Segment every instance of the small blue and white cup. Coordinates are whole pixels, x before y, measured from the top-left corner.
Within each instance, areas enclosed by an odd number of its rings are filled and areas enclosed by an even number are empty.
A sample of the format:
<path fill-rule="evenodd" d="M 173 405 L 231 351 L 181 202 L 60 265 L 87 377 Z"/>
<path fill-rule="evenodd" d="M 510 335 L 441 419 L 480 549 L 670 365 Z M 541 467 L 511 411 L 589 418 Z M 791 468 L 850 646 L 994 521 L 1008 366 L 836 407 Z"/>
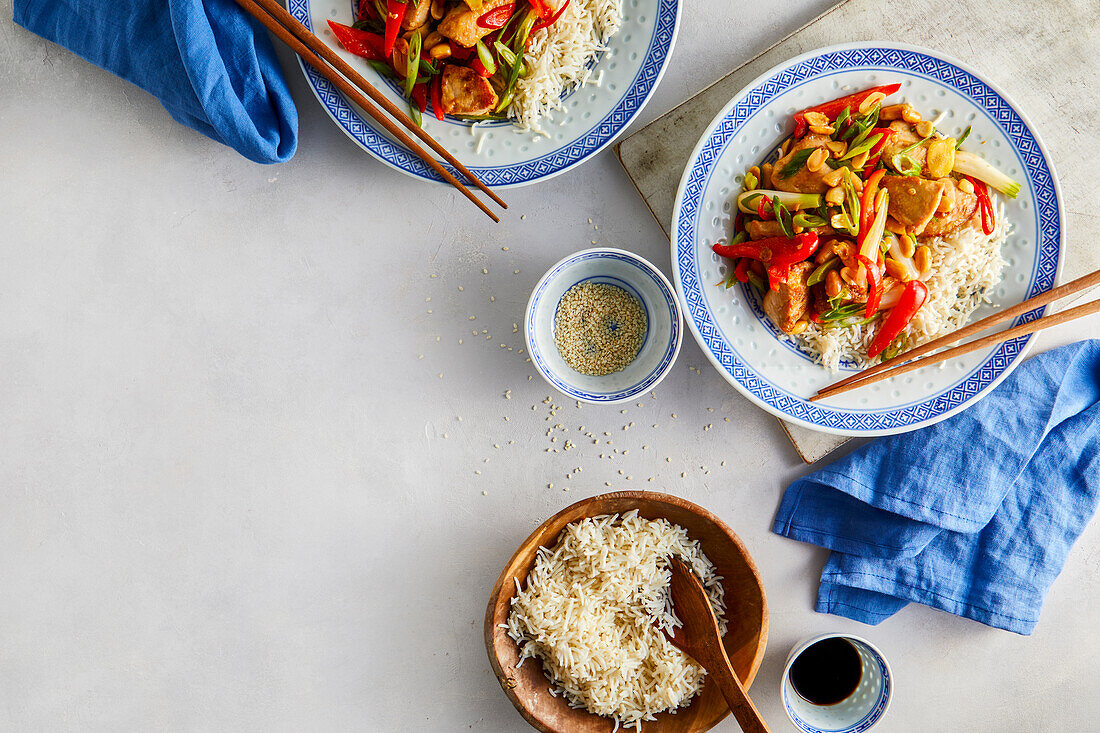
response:
<path fill-rule="evenodd" d="M 781 696 L 786 713 L 798 730 L 804 733 L 861 733 L 870 729 L 884 716 L 890 704 L 894 688 L 894 679 L 889 665 L 882 653 L 870 642 L 860 637 L 843 634 L 822 634 L 796 645 L 788 657 L 781 680 Z M 861 665 L 860 679 L 854 691 L 844 699 L 832 705 L 818 705 L 807 700 L 798 693 L 791 682 L 791 667 L 800 654 L 814 644 L 829 638 L 840 638 L 850 642 L 859 654 Z"/>

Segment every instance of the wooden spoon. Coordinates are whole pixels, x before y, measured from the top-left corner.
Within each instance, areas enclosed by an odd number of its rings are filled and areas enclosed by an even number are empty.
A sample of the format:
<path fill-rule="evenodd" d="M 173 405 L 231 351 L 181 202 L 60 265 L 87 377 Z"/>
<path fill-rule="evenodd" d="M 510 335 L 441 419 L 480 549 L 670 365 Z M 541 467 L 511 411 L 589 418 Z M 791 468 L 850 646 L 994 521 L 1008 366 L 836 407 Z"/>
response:
<path fill-rule="evenodd" d="M 668 562 L 671 573 L 670 593 L 675 612 L 684 625 L 673 633 L 665 632 L 672 644 L 693 658 L 714 680 L 743 731 L 747 733 L 771 733 L 752 702 L 735 672 L 722 642 L 718 621 L 700 580 L 679 558 L 671 557 Z"/>

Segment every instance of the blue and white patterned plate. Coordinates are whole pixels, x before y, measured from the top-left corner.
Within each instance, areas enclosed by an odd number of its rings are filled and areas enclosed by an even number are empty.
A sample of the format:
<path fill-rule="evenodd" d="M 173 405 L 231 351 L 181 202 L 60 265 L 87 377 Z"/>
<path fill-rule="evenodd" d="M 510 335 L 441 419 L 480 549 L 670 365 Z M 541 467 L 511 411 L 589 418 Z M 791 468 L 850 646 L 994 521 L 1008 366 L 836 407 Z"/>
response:
<path fill-rule="evenodd" d="M 608 43 L 608 50 L 598 59 L 593 74 L 601 79 L 599 85 L 591 84 L 575 90 L 564 98 L 567 114 L 558 113 L 543 126 L 549 137 L 517 132 L 509 122 L 471 124 L 450 119 L 440 122 L 430 114 L 424 116 L 424 129 L 488 185 L 503 187 L 518 186 L 549 178 L 581 163 L 611 143 L 642 109 L 661 78 L 676 37 L 680 12 L 680 0 L 624 0 L 622 28 Z M 441 180 L 434 171 L 341 94 L 329 81 L 299 59 L 310 88 L 337 125 L 365 150 L 397 170 L 433 181 Z M 327 19 L 350 25 L 356 0 L 288 0 L 288 11 L 329 45 L 369 81 L 401 108 L 408 106 L 397 91 L 363 59 L 344 52 L 330 31 Z"/>
<path fill-rule="evenodd" d="M 897 44 L 869 43 L 834 46 L 807 53 L 770 70 L 742 90 L 712 122 L 691 156 L 680 184 L 674 217 L 672 247 L 673 275 L 689 327 L 717 370 L 753 402 L 783 419 L 822 432 L 866 437 L 903 432 L 935 423 L 967 407 L 993 388 L 1024 358 L 1031 337 L 1021 337 L 936 367 L 931 366 L 812 404 L 807 398 L 847 374 L 830 374 L 768 326 L 745 289 L 714 287 L 725 278 L 725 262 L 712 253 L 711 245 L 730 236 L 734 204 L 745 169 L 757 163 L 790 132 L 793 112 L 868 87 L 902 81 L 902 91 L 890 99 L 911 101 L 929 119 L 945 109 L 948 115 L 939 128 L 957 134 L 969 124 L 974 128 L 966 146 L 1023 184 L 1017 200 L 1006 200 L 1006 214 L 1014 228 L 1002 251 L 1007 263 L 1003 280 L 992 296 L 994 306 L 982 306 L 971 318 L 976 321 L 1001 306 L 1014 304 L 1053 287 L 1061 270 L 1064 223 L 1059 187 L 1046 151 L 1026 118 L 998 88 L 964 65 L 931 50 Z M 1043 308 L 1019 317 L 1012 325 L 1041 317 Z"/>

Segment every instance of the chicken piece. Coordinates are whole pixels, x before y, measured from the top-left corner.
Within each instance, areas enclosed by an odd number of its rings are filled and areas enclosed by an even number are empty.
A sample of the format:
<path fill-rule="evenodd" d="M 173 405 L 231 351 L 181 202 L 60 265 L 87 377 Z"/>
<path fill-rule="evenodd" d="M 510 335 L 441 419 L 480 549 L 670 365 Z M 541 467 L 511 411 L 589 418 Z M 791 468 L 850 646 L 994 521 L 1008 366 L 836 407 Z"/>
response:
<path fill-rule="evenodd" d="M 469 68 L 452 64 L 444 65 L 441 83 L 441 103 L 445 114 L 458 115 L 484 115 L 492 111 L 498 103 L 498 97 L 488 80 Z"/>
<path fill-rule="evenodd" d="M 498 7 L 512 3 L 515 0 L 484 0 L 481 5 L 481 9 L 476 12 L 463 3 L 459 3 L 448 12 L 440 22 L 437 29 L 442 35 L 463 47 L 473 47 L 478 40 L 493 32 L 493 28 L 483 28 L 477 24 L 477 19 L 486 13 Z"/>
<path fill-rule="evenodd" d="M 922 140 L 915 132 L 910 124 L 901 120 L 896 120 L 888 126 L 894 133 L 881 151 L 882 161 L 892 168 L 892 157 L 901 151 Z M 925 168 L 927 153 L 926 147 L 922 145 L 912 150 L 907 153 L 922 170 Z"/>
<path fill-rule="evenodd" d="M 407 31 L 419 28 L 424 25 L 428 18 L 431 5 L 431 0 L 413 0 L 408 3 L 406 12 L 401 25 L 402 30 Z"/>
<path fill-rule="evenodd" d="M 934 181 L 918 177 L 888 176 L 882 178 L 880 186 L 889 192 L 888 213 L 910 234 L 917 234 L 921 233 L 937 211 L 947 185 L 942 181 Z"/>
<path fill-rule="evenodd" d="M 777 161 L 774 166 L 772 176 L 772 184 L 776 190 L 803 193 L 823 193 L 831 187 L 824 181 L 824 177 L 834 170 L 827 165 L 823 165 L 818 171 L 810 171 L 805 164 L 794 174 L 785 178 L 781 176 L 782 170 L 795 154 L 809 148 L 823 148 L 830 138 L 824 135 L 808 134 L 800 140 L 794 142 L 789 149 L 788 154 Z"/>
<path fill-rule="evenodd" d="M 745 227 L 750 239 L 757 240 L 773 237 L 784 236 L 782 229 L 778 221 L 772 220 L 768 221 L 758 220 L 751 220 L 746 223 Z"/>
<path fill-rule="evenodd" d="M 975 194 L 963 191 L 957 187 L 953 178 L 942 179 L 949 190 L 944 195 L 954 192 L 954 206 L 947 212 L 938 213 L 931 219 L 919 234 L 926 237 L 944 236 L 958 230 L 975 216 L 978 206 L 977 198 Z"/>
<path fill-rule="evenodd" d="M 745 226 L 746 230 L 751 240 L 757 240 L 775 237 L 786 236 L 777 220 L 749 220 Z M 822 236 L 834 234 L 835 230 L 831 227 L 827 226 L 813 228 L 812 230 Z"/>
<path fill-rule="evenodd" d="M 780 284 L 778 290 L 770 290 L 763 299 L 763 308 L 771 320 L 785 333 L 793 333 L 798 323 L 807 314 L 809 306 L 809 289 L 805 283 L 815 267 L 811 261 L 803 261 L 790 266 L 786 283 Z"/>

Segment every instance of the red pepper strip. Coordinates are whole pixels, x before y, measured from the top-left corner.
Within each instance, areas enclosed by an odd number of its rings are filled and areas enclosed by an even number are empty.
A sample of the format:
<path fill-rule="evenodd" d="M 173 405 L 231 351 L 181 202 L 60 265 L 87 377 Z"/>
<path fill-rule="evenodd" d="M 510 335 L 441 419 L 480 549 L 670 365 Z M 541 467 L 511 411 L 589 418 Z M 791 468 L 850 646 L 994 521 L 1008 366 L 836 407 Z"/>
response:
<path fill-rule="evenodd" d="M 885 174 L 885 170 L 880 170 L 871 174 L 865 182 L 860 203 L 859 239 L 857 244 L 861 245 L 874 219 L 873 203 L 879 187 L 879 183 Z"/>
<path fill-rule="evenodd" d="M 487 70 L 479 57 L 475 56 L 470 62 L 469 67 L 482 77 L 487 78 L 492 76 L 492 73 Z"/>
<path fill-rule="evenodd" d="M 370 18 L 377 18 L 377 12 L 373 2 L 373 0 L 360 0 L 358 5 L 357 14 L 357 20 L 362 20 Z"/>
<path fill-rule="evenodd" d="M 412 100 L 416 103 L 418 108 L 421 113 L 425 112 L 427 106 L 428 86 L 426 82 L 422 82 L 414 85 L 412 91 Z"/>
<path fill-rule="evenodd" d="M 809 317 L 811 321 L 817 324 L 823 323 L 822 319 L 815 309 L 811 308 Z"/>
<path fill-rule="evenodd" d="M 868 134 L 868 138 L 877 134 L 882 134 L 883 137 L 870 149 L 869 154 L 870 156 L 874 156 L 878 155 L 896 132 L 890 128 L 873 128 Z"/>
<path fill-rule="evenodd" d="M 804 137 L 808 130 L 808 125 L 802 113 L 797 113 L 794 117 L 795 121 L 795 125 L 794 138 L 797 139 Z"/>
<path fill-rule="evenodd" d="M 760 218 L 765 221 L 771 220 L 775 218 L 774 209 L 770 197 L 762 195 L 758 203 L 757 213 Z M 768 210 L 764 209 L 765 205 L 768 205 Z"/>
<path fill-rule="evenodd" d="M 383 38 L 376 34 L 354 28 L 329 20 L 328 24 L 339 42 L 350 53 L 372 60 L 385 60 L 383 53 Z"/>
<path fill-rule="evenodd" d="M 462 62 L 468 60 L 476 54 L 474 46 L 468 47 L 459 46 L 456 42 L 452 42 L 451 45 L 452 52 L 451 57 Z"/>
<path fill-rule="evenodd" d="M 734 219 L 733 230 L 735 234 L 739 232 L 744 230 L 744 224 L 743 213 L 738 209 Z"/>
<path fill-rule="evenodd" d="M 737 263 L 734 270 L 734 275 L 738 281 L 744 283 L 748 281 L 748 267 L 751 261 L 751 258 L 740 258 Z"/>
<path fill-rule="evenodd" d="M 871 318 L 878 310 L 883 293 L 884 288 L 882 278 L 878 270 L 877 264 L 873 263 L 866 257 L 860 255 L 856 257 L 865 268 L 867 272 L 868 288 L 868 296 L 864 318 Z"/>
<path fill-rule="evenodd" d="M 973 186 L 981 214 L 982 226 L 983 232 L 987 235 L 992 234 L 995 228 L 995 216 L 986 184 L 979 180 L 966 176 Z"/>
<path fill-rule="evenodd" d="M 874 358 L 885 350 L 910 322 L 926 301 L 928 294 L 928 287 L 918 279 L 906 283 L 904 290 L 897 304 L 888 313 L 883 320 L 868 350 L 869 357 Z"/>
<path fill-rule="evenodd" d="M 804 116 L 807 112 L 818 112 L 825 115 L 828 119 L 833 120 L 847 107 L 853 115 L 858 114 L 858 109 L 861 103 L 873 93 L 880 92 L 888 97 L 900 90 L 901 84 L 897 83 L 872 88 L 852 94 L 797 112 L 794 116 L 796 127 L 795 136 L 800 138 L 799 129 L 804 134 L 807 127 Z"/>
<path fill-rule="evenodd" d="M 881 154 L 877 154 L 872 157 L 870 157 L 864 167 L 865 170 L 874 170 L 881 158 Z"/>
<path fill-rule="evenodd" d="M 539 18 L 546 18 L 553 15 L 553 9 L 547 4 L 545 0 L 527 0 Z"/>
<path fill-rule="evenodd" d="M 540 22 L 532 27 L 531 33 L 553 25 L 562 15 L 569 4 L 570 0 L 567 0 L 551 17 Z"/>
<path fill-rule="evenodd" d="M 789 275 L 789 267 L 768 266 L 767 271 L 769 289 L 774 290 L 778 290 L 781 285 L 787 282 Z"/>
<path fill-rule="evenodd" d="M 400 29 L 401 23 L 405 16 L 407 6 L 407 2 L 399 2 L 396 0 L 387 0 L 387 15 L 385 23 L 385 30 L 383 51 L 386 58 L 391 56 Z"/>
<path fill-rule="evenodd" d="M 508 20 L 512 15 L 515 9 L 515 4 L 513 3 L 494 8 L 483 14 L 476 20 L 476 24 L 482 28 L 497 29 L 501 28 Z"/>
<path fill-rule="evenodd" d="M 442 94 L 441 90 L 442 80 L 442 74 L 438 74 L 431 79 L 430 86 L 430 91 L 431 103 L 435 117 L 440 121 L 444 121 L 445 115 L 442 104 Z"/>
<path fill-rule="evenodd" d="M 730 258 L 749 258 L 762 261 L 766 266 L 784 268 L 804 260 L 813 255 L 820 243 L 816 232 L 811 231 L 799 234 L 792 238 L 781 236 L 752 241 L 748 241 L 733 245 L 727 244 L 716 244 L 712 246 L 713 251 L 720 256 Z"/>

